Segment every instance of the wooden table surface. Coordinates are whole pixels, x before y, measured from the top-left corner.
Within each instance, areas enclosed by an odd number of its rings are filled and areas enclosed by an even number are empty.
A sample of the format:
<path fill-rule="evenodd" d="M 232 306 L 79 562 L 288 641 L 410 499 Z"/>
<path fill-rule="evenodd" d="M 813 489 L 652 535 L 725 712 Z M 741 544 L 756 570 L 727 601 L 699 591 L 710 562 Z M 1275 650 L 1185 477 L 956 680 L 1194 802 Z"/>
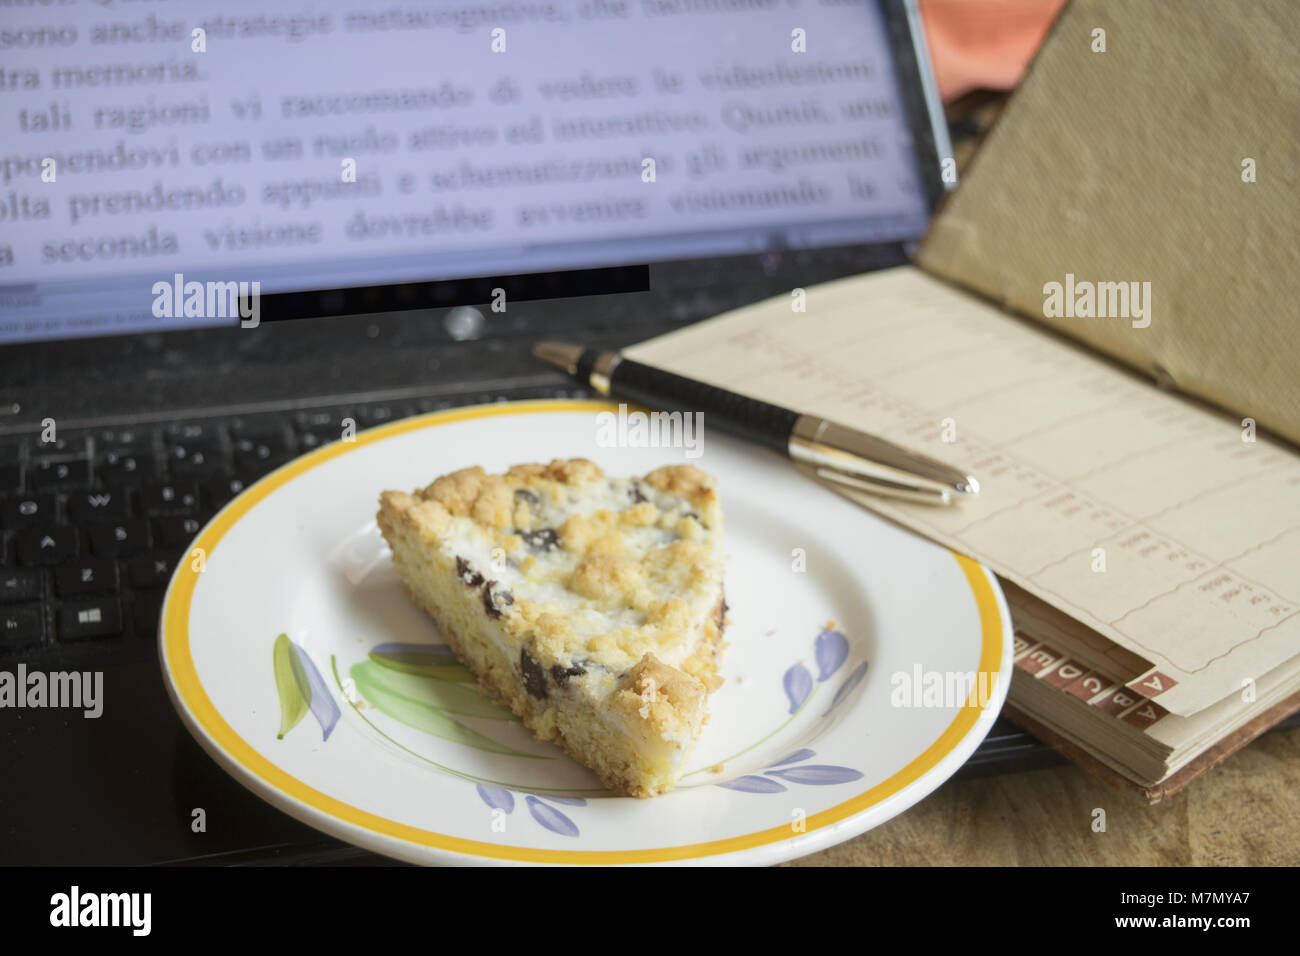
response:
<path fill-rule="evenodd" d="M 797 866 L 890 865 L 1191 865 L 1262 866 L 1300 864 L 1300 728 L 1266 734 L 1172 797 L 1152 807 L 1138 795 L 1114 789 L 1072 765 L 985 778 L 950 781 L 910 810 L 859 837 L 784 865 Z M 1106 811 L 1106 832 L 1092 831 L 1095 807 Z"/>

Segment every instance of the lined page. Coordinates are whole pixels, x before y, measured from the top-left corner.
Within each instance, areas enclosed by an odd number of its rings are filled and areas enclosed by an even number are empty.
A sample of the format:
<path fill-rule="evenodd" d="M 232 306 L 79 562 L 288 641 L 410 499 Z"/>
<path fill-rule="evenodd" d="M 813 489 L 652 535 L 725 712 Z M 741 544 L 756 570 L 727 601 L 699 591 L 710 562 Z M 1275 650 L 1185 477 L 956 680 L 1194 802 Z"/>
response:
<path fill-rule="evenodd" d="M 1229 696 L 1300 652 L 1300 455 L 1261 436 L 1246 442 L 1241 423 L 1163 391 L 910 266 L 806 289 L 806 312 L 796 311 L 798 296 L 775 298 L 635 346 L 625 354 L 637 360 L 865 430 L 966 468 L 983 484 L 980 496 L 955 508 L 940 508 L 860 495 L 855 500 L 956 550 L 965 552 L 1115 643 L 1117 668 L 1136 654 L 1151 666 L 1129 686 L 1176 714 L 1188 715 Z"/>

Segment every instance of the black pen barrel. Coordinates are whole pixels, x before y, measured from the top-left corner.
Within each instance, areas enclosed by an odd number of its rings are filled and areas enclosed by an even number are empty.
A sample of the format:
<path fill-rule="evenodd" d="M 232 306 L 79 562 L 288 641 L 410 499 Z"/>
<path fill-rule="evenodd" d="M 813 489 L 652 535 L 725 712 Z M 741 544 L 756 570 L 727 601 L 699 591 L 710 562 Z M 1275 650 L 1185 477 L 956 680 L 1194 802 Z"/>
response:
<path fill-rule="evenodd" d="M 611 394 L 628 399 L 651 409 L 704 413 L 704 427 L 714 426 L 788 455 L 789 440 L 799 413 L 624 358 L 619 360 L 612 370 L 610 381 Z"/>

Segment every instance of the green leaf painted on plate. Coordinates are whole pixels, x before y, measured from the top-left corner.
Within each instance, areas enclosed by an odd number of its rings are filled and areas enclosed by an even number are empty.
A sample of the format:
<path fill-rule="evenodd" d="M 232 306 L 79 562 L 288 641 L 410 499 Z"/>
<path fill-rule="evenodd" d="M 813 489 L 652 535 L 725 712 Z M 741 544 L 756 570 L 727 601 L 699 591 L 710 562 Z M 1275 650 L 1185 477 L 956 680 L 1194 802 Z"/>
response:
<path fill-rule="evenodd" d="M 388 653 L 371 652 L 369 656 L 372 661 L 389 670 L 431 678 L 441 681 L 456 683 L 475 683 L 474 675 L 457 660 L 453 656 L 394 652 Z"/>
<path fill-rule="evenodd" d="M 274 676 L 280 704 L 281 718 L 277 739 L 281 739 L 299 723 L 309 711 L 312 695 L 309 680 L 296 651 L 285 633 L 276 638 L 273 649 L 273 664 Z"/>
<path fill-rule="evenodd" d="M 519 720 L 505 706 L 483 697 L 474 686 L 429 678 L 421 673 L 405 672 L 378 666 L 376 661 L 363 661 L 354 665 L 352 671 L 354 679 L 360 685 L 356 673 L 359 669 L 365 672 L 367 681 L 380 684 L 396 694 L 429 704 L 447 713 L 496 720 Z"/>
<path fill-rule="evenodd" d="M 350 670 L 350 675 L 358 691 L 365 700 L 391 718 L 422 732 L 450 741 L 484 751 L 519 757 L 546 759 L 509 748 L 465 726 L 447 715 L 442 708 L 435 704 L 426 687 L 422 687 L 414 696 L 405 692 L 413 689 L 410 685 L 392 686 L 394 677 L 403 676 L 368 662 L 355 663 Z M 425 680 L 426 685 L 436 683 Z"/>

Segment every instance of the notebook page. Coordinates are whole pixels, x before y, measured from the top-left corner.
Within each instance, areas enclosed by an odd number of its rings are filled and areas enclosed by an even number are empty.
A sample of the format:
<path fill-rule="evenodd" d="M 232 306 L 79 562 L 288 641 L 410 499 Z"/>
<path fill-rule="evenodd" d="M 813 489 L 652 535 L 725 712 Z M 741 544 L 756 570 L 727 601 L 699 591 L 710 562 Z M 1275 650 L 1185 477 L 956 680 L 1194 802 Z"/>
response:
<path fill-rule="evenodd" d="M 859 495 L 861 503 L 954 549 L 967 553 L 1151 665 L 1129 686 L 1176 714 L 1188 715 L 1228 696 L 1300 652 L 1300 455 L 1261 436 L 1245 442 L 1240 423 L 1163 391 L 910 266 L 805 289 L 807 311 L 797 312 L 798 295 L 768 300 L 641 344 L 625 352 L 630 358 L 871 432 L 966 468 L 983 483 L 980 496 L 957 507 L 942 508 Z"/>

